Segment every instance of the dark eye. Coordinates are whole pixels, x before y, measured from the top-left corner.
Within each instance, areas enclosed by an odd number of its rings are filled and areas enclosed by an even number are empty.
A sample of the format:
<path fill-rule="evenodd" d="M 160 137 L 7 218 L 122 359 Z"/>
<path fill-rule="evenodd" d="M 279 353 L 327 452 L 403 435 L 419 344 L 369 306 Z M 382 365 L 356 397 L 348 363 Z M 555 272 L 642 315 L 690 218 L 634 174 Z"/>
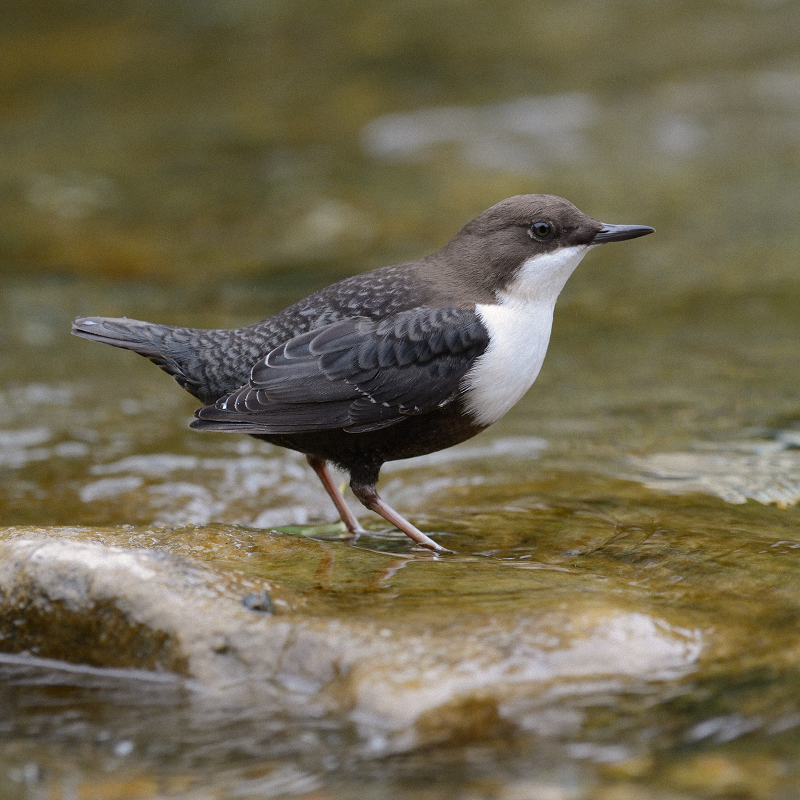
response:
<path fill-rule="evenodd" d="M 541 239 L 549 237 L 553 231 L 553 227 L 550 223 L 543 221 L 537 221 L 532 224 L 530 230 L 531 236 Z"/>

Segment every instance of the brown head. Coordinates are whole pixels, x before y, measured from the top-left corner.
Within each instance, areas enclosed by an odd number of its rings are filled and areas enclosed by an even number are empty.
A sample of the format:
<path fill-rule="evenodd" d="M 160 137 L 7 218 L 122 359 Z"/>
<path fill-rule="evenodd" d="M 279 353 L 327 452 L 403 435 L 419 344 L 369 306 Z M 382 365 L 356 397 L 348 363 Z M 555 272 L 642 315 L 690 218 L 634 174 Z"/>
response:
<path fill-rule="evenodd" d="M 611 225 L 600 222 L 586 215 L 565 199 L 552 195 L 530 194 L 508 198 L 485 211 L 462 228 L 456 236 L 431 258 L 444 277 L 457 280 L 474 294 L 475 302 L 489 302 L 516 280 L 523 265 L 534 257 L 572 248 L 587 248 L 595 245 L 639 237 L 654 232 L 653 228 L 640 225 Z"/>

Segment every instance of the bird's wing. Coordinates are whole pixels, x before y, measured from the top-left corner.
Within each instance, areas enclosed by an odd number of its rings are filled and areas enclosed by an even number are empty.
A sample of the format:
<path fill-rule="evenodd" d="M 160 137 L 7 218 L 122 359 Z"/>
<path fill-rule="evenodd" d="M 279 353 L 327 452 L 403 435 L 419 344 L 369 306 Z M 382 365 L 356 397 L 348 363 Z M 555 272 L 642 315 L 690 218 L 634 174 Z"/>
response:
<path fill-rule="evenodd" d="M 427 413 L 454 400 L 459 395 L 461 380 L 488 345 L 488 333 L 475 311 L 452 308 L 415 308 L 377 321 L 363 317 L 348 318 L 304 333 L 285 342 L 255 364 L 248 385 L 197 411 L 193 428 L 268 434 L 280 434 L 340 429 L 355 433 L 390 426 L 409 416 Z"/>

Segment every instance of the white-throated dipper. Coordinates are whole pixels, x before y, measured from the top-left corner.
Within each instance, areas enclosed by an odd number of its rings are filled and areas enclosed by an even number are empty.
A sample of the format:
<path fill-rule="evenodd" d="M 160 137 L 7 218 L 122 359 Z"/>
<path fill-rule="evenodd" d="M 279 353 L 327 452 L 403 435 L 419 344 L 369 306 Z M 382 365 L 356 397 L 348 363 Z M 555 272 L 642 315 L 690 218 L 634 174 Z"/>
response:
<path fill-rule="evenodd" d="M 347 278 L 315 293 L 260 323 L 233 330 L 189 329 L 126 319 L 91 317 L 76 319 L 71 330 L 77 336 L 134 351 L 152 360 L 203 403 L 190 427 L 198 430 L 244 433 L 305 454 L 351 533 L 363 532 L 328 471 L 329 461 L 349 472 L 351 489 L 360 502 L 426 548 L 444 550 L 382 500 L 375 489 L 383 463 L 434 452 L 467 440 L 501 418 L 527 392 L 540 371 L 549 341 L 555 302 L 565 283 L 588 250 L 595 245 L 639 237 L 655 231 L 646 225 L 607 225 L 590 218 L 561 197 L 533 194 L 508 198 L 477 216 L 439 251 L 426 257 Z"/>

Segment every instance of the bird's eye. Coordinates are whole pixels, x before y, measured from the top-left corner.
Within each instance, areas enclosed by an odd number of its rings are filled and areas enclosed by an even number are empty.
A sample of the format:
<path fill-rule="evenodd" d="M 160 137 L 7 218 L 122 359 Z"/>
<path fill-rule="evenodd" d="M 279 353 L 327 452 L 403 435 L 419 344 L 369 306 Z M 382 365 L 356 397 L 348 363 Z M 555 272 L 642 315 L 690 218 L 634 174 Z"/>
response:
<path fill-rule="evenodd" d="M 543 221 L 537 221 L 532 224 L 530 228 L 530 233 L 532 238 L 544 239 L 550 236 L 553 231 L 553 227 L 550 223 Z"/>

